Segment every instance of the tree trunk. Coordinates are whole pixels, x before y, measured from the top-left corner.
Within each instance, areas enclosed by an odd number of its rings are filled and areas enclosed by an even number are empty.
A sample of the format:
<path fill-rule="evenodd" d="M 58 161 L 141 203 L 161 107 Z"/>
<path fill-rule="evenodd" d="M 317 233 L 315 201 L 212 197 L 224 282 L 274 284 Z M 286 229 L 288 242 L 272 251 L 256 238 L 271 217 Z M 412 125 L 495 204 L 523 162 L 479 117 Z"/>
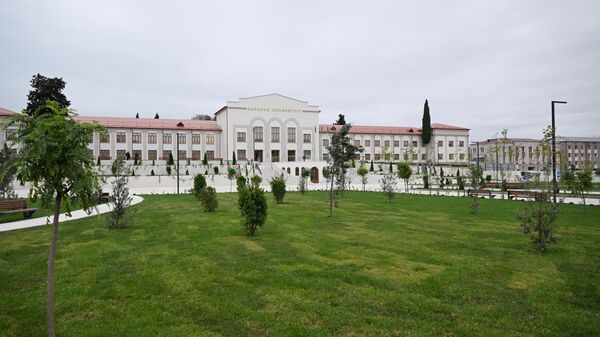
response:
<path fill-rule="evenodd" d="M 48 262 L 47 287 L 47 306 L 46 310 L 47 324 L 47 331 L 48 337 L 55 337 L 54 326 L 54 266 L 57 247 L 58 231 L 58 223 L 62 198 L 62 192 L 57 192 L 55 199 L 54 217 L 52 227 L 51 241 Z"/>
<path fill-rule="evenodd" d="M 333 166 L 332 165 L 331 176 L 331 181 L 329 197 L 329 217 L 332 217 L 333 203 L 333 187 L 335 176 L 333 168 Z"/>

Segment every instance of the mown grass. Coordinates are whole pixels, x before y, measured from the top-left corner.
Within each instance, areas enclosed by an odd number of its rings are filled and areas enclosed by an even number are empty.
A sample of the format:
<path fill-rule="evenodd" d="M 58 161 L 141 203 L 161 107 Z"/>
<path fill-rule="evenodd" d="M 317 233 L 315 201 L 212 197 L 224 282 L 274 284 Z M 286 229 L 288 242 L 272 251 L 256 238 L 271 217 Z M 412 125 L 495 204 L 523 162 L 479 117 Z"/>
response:
<path fill-rule="evenodd" d="M 600 330 L 600 207 L 589 207 L 585 217 L 580 206 L 564 205 L 561 209 L 560 228 L 561 242 L 544 255 L 531 252 L 513 214 L 522 203 L 497 200 L 482 200 L 480 214 L 470 215 L 467 198 L 403 195 L 388 203 L 380 193 L 347 192 L 333 219 L 328 218 L 326 193 L 312 191 L 303 195 L 288 192 L 285 204 L 276 205 L 269 194 L 269 221 L 256 237 L 245 236 L 240 224 L 236 193 L 219 194 L 219 211 L 209 214 L 202 212 L 199 203 L 190 196 L 148 196 L 139 206 L 135 225 L 123 230 L 108 230 L 98 216 L 61 224 L 56 270 L 57 335 L 62 336 L 595 336 Z M 0 233 L 0 336 L 39 336 L 45 333 L 45 283 L 49 228 L 42 228 Z"/>

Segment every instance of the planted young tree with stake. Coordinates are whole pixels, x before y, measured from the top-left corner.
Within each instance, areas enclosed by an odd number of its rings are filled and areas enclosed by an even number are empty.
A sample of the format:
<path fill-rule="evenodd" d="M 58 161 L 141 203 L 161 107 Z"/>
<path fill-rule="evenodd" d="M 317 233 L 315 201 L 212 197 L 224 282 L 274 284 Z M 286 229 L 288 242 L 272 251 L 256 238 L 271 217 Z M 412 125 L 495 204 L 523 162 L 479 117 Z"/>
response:
<path fill-rule="evenodd" d="M 18 153 L 15 163 L 17 179 L 22 183 L 30 183 L 30 194 L 33 201 L 39 201 L 45 207 L 53 207 L 52 231 L 48 262 L 48 291 L 46 315 L 47 321 L 48 336 L 54 337 L 54 265 L 57 248 L 58 234 L 58 223 L 61 205 L 69 212 L 71 205 L 76 204 L 88 209 L 97 203 L 98 199 L 99 181 L 94 169 L 94 159 L 88 148 L 89 141 L 94 131 L 100 131 L 100 126 L 78 123 L 72 119 L 73 112 L 53 101 L 48 101 L 30 116 L 25 114 L 15 116 L 12 122 L 21 126 L 17 133 L 17 141 L 21 149 Z"/>
<path fill-rule="evenodd" d="M 398 176 L 405 181 L 405 192 L 408 193 L 408 183 L 410 178 L 412 174 L 412 171 L 409 164 L 406 162 L 402 162 L 398 164 Z"/>

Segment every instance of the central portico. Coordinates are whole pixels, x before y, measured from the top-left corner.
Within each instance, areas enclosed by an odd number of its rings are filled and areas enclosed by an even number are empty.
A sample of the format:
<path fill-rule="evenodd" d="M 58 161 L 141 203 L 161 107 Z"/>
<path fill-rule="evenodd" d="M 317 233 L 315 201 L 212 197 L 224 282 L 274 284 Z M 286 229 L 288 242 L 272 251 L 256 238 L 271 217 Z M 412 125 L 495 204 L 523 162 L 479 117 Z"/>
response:
<path fill-rule="evenodd" d="M 220 145 L 220 151 L 223 159 L 232 160 L 234 152 L 238 160 L 253 160 L 263 162 L 279 162 L 316 161 L 320 159 L 319 142 L 319 107 L 303 101 L 277 94 L 267 94 L 253 97 L 241 98 L 237 101 L 227 101 L 225 105 L 215 113 L 217 123 L 222 129 Z"/>

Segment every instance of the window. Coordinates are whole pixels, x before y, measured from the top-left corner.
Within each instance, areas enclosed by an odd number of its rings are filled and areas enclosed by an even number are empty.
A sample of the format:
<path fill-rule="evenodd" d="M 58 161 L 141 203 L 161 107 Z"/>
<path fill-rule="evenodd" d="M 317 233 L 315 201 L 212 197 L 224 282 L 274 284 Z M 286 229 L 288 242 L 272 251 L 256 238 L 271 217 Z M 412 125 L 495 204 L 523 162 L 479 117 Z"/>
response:
<path fill-rule="evenodd" d="M 296 141 L 296 128 L 294 127 L 288 127 L 287 130 L 287 142 L 290 143 L 295 143 Z"/>
<path fill-rule="evenodd" d="M 303 143 L 311 143 L 311 134 L 303 134 Z"/>
<path fill-rule="evenodd" d="M 443 146 L 443 142 L 444 141 L 440 140 L 438 142 L 438 147 L 443 147 L 444 145 Z"/>
<path fill-rule="evenodd" d="M 379 161 L 381 157 L 380 154 L 379 155 L 378 153 L 374 155 L 374 159 L 375 161 Z"/>
<path fill-rule="evenodd" d="M 214 135 L 212 134 L 207 134 L 206 137 L 206 144 L 209 145 L 214 145 Z"/>
<path fill-rule="evenodd" d="M 448 141 L 448 147 L 454 147 L 454 141 Z"/>
<path fill-rule="evenodd" d="M 394 147 L 399 147 L 400 145 L 400 144 L 399 140 L 394 140 Z"/>
<path fill-rule="evenodd" d="M 117 150 L 117 158 L 123 160 L 127 159 L 126 158 L 126 151 L 124 150 Z"/>
<path fill-rule="evenodd" d="M 237 160 L 245 160 L 247 159 L 246 154 L 246 150 L 237 149 Z M 243 133 L 244 135 L 244 139 L 245 137 L 245 133 Z"/>
<path fill-rule="evenodd" d="M 124 132 L 117 132 L 117 134 L 116 139 L 117 143 L 125 143 L 126 141 L 126 133 Z"/>
<path fill-rule="evenodd" d="M 9 141 L 16 141 L 17 135 L 17 130 L 15 129 L 6 129 L 6 140 Z"/>
<path fill-rule="evenodd" d="M 142 136 L 141 133 L 133 133 L 132 136 L 132 143 L 138 144 L 141 143 Z"/>
<path fill-rule="evenodd" d="M 403 140 L 403 147 L 408 147 L 409 145 L 408 146 L 409 142 L 405 140 L 404 142 Z"/>
<path fill-rule="evenodd" d="M 438 154 L 438 160 L 443 160 L 444 159 L 444 155 L 442 154 Z"/>
<path fill-rule="evenodd" d="M 465 158 L 465 154 L 459 154 L 459 158 L 460 160 L 464 160 Z"/>
<path fill-rule="evenodd" d="M 323 139 L 323 147 L 328 147 L 329 145 L 329 140 L 327 139 Z"/>
<path fill-rule="evenodd" d="M 164 160 L 168 160 L 171 154 L 171 151 L 169 150 L 163 150 L 163 155 L 162 159 Z"/>
<path fill-rule="evenodd" d="M 412 146 L 414 147 L 418 147 L 418 141 L 412 141 Z"/>
<path fill-rule="evenodd" d="M 413 152 L 412 159 L 413 160 L 417 160 L 418 158 L 418 154 L 414 153 Z"/>
<path fill-rule="evenodd" d="M 303 153 L 303 160 L 308 161 L 312 160 L 311 159 L 311 150 L 304 150 Z"/>
<path fill-rule="evenodd" d="M 464 147 L 464 141 L 459 141 L 459 147 Z"/>
<path fill-rule="evenodd" d="M 135 160 L 142 160 L 142 151 L 140 150 L 133 150 L 132 153 L 132 158 Z M 141 139 L 141 136 L 140 137 Z"/>
<path fill-rule="evenodd" d="M 255 142 L 263 142 L 263 127 L 261 126 L 255 126 L 253 129 L 253 138 Z"/>
<path fill-rule="evenodd" d="M 371 160 L 371 155 L 369 154 L 365 154 L 365 160 Z"/>
<path fill-rule="evenodd" d="M 294 150 L 288 150 L 287 155 L 287 160 L 290 162 L 296 161 L 296 151 Z"/>
<path fill-rule="evenodd" d="M 276 143 L 280 142 L 280 128 L 278 127 L 271 127 L 271 142 L 276 142 Z"/>
<path fill-rule="evenodd" d="M 187 154 L 186 150 L 179 150 L 178 153 L 178 159 L 183 160 L 187 159 Z"/>
<path fill-rule="evenodd" d="M 192 150 L 192 160 L 201 160 L 201 151 L 199 150 Z"/>
<path fill-rule="evenodd" d="M 280 161 L 279 154 L 280 156 L 280 151 L 278 150 L 271 150 L 271 158 L 272 162 L 278 162 Z"/>
<path fill-rule="evenodd" d="M 356 147 L 360 147 L 361 146 L 361 142 L 360 140 L 356 140 L 355 139 L 354 144 Z"/>
<path fill-rule="evenodd" d="M 370 141 L 371 140 L 365 140 L 365 147 L 370 147 L 371 146 Z"/>
<path fill-rule="evenodd" d="M 246 132 L 237 132 L 237 142 L 246 142 Z"/>
<path fill-rule="evenodd" d="M 110 141 L 110 136 L 108 132 L 102 132 L 104 133 L 100 133 L 100 143 L 109 143 Z M 8 141 L 8 137 L 7 135 L 7 139 Z M 7 132 L 8 134 L 8 129 Z"/>
<path fill-rule="evenodd" d="M 150 133 L 147 135 L 148 139 L 148 144 L 156 144 L 157 142 L 157 137 L 156 133 Z"/>
<path fill-rule="evenodd" d="M 328 161 L 329 159 L 329 154 L 327 153 L 325 154 L 323 154 L 323 161 Z"/>
<path fill-rule="evenodd" d="M 454 154 L 449 154 L 448 156 L 448 160 L 453 161 L 454 159 Z"/>
<path fill-rule="evenodd" d="M 375 140 L 374 143 L 375 148 L 376 147 L 380 147 L 380 140 Z"/>
<path fill-rule="evenodd" d="M 206 151 L 207 160 L 214 160 L 214 151 L 212 150 L 208 150 L 210 151 Z"/>
<path fill-rule="evenodd" d="M 426 154 L 422 154 L 421 156 L 421 160 L 424 160 L 422 161 L 426 160 Z"/>
<path fill-rule="evenodd" d="M 394 154 L 394 160 L 398 161 L 400 158 L 399 154 Z"/>
<path fill-rule="evenodd" d="M 148 150 L 148 160 L 157 160 L 157 151 L 155 150 Z"/>
<path fill-rule="evenodd" d="M 109 160 L 111 159 L 110 154 L 110 150 L 100 150 L 100 159 L 103 160 Z"/>
<path fill-rule="evenodd" d="M 171 144 L 172 142 L 172 135 L 169 133 L 164 133 L 163 136 L 163 144 Z"/>
<path fill-rule="evenodd" d="M 201 134 L 192 134 L 192 144 L 201 144 Z"/>
<path fill-rule="evenodd" d="M 187 138 L 185 134 L 177 134 L 179 144 L 186 144 L 186 138 Z"/>
<path fill-rule="evenodd" d="M 384 146 L 389 148 L 390 146 L 390 141 L 389 140 L 385 140 L 384 142 Z"/>

